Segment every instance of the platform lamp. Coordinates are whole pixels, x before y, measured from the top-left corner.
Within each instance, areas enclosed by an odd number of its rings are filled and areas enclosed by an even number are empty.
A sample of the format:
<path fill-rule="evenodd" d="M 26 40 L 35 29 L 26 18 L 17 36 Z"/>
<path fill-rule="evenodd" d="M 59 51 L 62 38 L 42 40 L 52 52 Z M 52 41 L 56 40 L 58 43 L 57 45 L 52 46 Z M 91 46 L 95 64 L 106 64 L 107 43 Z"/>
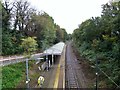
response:
<path fill-rule="evenodd" d="M 98 90 L 98 59 L 96 57 L 96 90 Z"/>
<path fill-rule="evenodd" d="M 99 70 L 98 65 L 100 62 L 100 58 L 96 57 L 96 90 L 98 90 L 98 72 Z"/>

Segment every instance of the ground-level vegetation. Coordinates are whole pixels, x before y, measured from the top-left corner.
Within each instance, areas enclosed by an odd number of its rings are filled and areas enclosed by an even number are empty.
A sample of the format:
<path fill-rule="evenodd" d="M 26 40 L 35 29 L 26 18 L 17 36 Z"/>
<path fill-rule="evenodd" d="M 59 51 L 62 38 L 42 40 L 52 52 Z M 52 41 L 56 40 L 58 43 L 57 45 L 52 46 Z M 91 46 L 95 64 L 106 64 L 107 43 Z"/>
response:
<path fill-rule="evenodd" d="M 23 80 L 23 76 L 25 76 L 25 62 L 20 62 L 22 63 L 18 63 L 13 65 L 4 66 L 2 69 L 2 88 L 15 88 L 15 86 L 19 83 L 22 78 Z"/>
<path fill-rule="evenodd" d="M 12 88 L 26 88 L 26 62 L 19 62 L 21 63 L 11 64 L 13 65 L 4 66 L 2 69 L 2 87 L 3 89 Z M 34 60 L 30 60 L 28 63 L 29 69 L 28 67 L 29 72 L 28 70 L 30 82 L 29 83 L 30 87 L 36 87 L 33 85 L 37 85 L 37 80 L 39 76 L 42 71 L 41 69 L 41 72 L 38 68 L 39 65 L 40 67 L 43 63 L 43 61 L 36 65 L 36 61 Z"/>

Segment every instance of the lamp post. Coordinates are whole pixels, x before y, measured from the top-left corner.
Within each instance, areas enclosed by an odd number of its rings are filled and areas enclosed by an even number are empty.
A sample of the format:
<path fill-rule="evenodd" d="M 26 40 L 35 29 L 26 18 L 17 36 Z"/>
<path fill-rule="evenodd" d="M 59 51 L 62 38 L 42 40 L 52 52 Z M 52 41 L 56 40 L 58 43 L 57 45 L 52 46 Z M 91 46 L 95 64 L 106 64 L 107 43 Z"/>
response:
<path fill-rule="evenodd" d="M 96 90 L 98 90 L 98 83 L 97 85 L 98 81 L 98 61 L 96 57 Z"/>
<path fill-rule="evenodd" d="M 27 88 L 29 88 L 29 82 L 30 80 L 28 74 L 28 59 L 26 59 L 26 80 Z"/>
<path fill-rule="evenodd" d="M 48 62 L 49 64 L 48 60 L 47 49 L 46 47 L 46 56 L 47 68 L 47 72 L 48 70 Z"/>
<path fill-rule="evenodd" d="M 96 90 L 98 90 L 98 86 L 99 88 L 98 83 L 98 65 L 100 62 L 100 61 L 97 56 L 96 61 Z"/>

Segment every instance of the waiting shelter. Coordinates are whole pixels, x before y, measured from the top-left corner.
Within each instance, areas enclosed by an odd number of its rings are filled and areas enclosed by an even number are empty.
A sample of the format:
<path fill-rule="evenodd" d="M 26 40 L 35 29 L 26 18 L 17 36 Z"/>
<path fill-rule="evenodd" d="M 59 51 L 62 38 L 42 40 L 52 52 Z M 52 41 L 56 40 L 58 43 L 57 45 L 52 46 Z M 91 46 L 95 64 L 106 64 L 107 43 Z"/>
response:
<path fill-rule="evenodd" d="M 51 63 L 53 65 L 55 61 L 55 59 L 54 58 L 55 56 L 60 56 L 62 53 L 63 52 L 64 46 L 66 44 L 64 42 L 60 42 L 47 49 L 43 52 L 45 56 L 46 55 L 47 57 L 46 57 L 46 60 L 49 65 L 50 66 Z M 49 55 L 49 58 L 48 58 Z M 48 60 L 49 59 L 49 60 Z"/>

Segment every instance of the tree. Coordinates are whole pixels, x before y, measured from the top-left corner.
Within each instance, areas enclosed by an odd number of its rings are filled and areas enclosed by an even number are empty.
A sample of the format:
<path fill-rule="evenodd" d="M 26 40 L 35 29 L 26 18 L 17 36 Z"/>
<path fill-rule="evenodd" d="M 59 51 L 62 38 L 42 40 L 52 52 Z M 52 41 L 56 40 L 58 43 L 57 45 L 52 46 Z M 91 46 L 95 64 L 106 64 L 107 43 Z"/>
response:
<path fill-rule="evenodd" d="M 29 19 L 30 19 L 31 11 L 30 13 L 31 10 L 30 5 L 27 1 L 23 1 L 22 0 L 14 2 L 13 7 L 14 5 L 13 11 L 12 9 L 13 17 L 12 17 L 14 20 L 13 19 L 14 23 L 14 30 L 18 29 L 19 30 L 22 32 L 23 31 L 24 31 Z M 18 27 L 18 28 L 17 29 L 17 27 Z M 24 33 L 23 32 L 23 34 L 24 34 Z"/>
<path fill-rule="evenodd" d="M 19 47 L 22 38 L 32 37 L 36 37 L 36 38 L 38 45 L 38 50 L 44 50 L 46 45 L 48 47 L 58 42 L 59 41 L 65 41 L 67 34 L 65 30 L 60 28 L 56 28 L 56 26 L 54 22 L 54 19 L 45 12 L 38 12 L 33 8 L 31 8 L 29 2 L 21 0 L 12 2 L 13 3 L 8 2 L 5 0 L 4 4 L 2 4 L 2 16 L 3 16 L 2 20 L 3 34 L 2 32 L 3 37 L 2 48 L 3 53 L 2 55 L 20 54 L 24 51 L 23 50 L 22 47 Z M 59 40 L 57 42 L 57 39 L 61 39 Z"/>
<path fill-rule="evenodd" d="M 37 50 L 37 45 L 38 47 L 37 40 L 36 42 L 35 37 L 28 37 L 24 39 L 22 39 L 21 47 L 24 49 L 24 55 L 28 57 L 30 57 L 34 52 L 35 51 Z"/>
<path fill-rule="evenodd" d="M 26 31 L 25 31 L 28 37 L 29 36 L 36 36 L 37 38 L 38 44 L 40 49 L 41 47 L 42 49 L 42 45 L 43 47 L 45 43 L 49 45 L 52 45 L 55 40 L 56 36 L 55 34 L 56 32 L 54 26 L 54 22 L 53 18 L 48 15 L 47 13 L 43 12 L 41 13 L 37 13 L 39 14 L 33 13 L 33 16 L 32 14 L 31 19 L 29 23 L 27 24 Z"/>
<path fill-rule="evenodd" d="M 79 25 L 79 28 L 75 29 L 72 35 L 73 40 L 76 46 L 79 50 L 80 53 L 87 58 L 90 62 L 90 63 L 95 64 L 96 57 L 99 57 L 100 61 L 99 68 L 107 73 L 111 79 L 119 85 L 120 81 L 119 82 L 120 74 L 120 64 L 117 63 L 120 63 L 120 27 L 120 1 L 118 2 L 111 2 L 104 5 L 103 5 L 102 9 L 103 8 L 101 17 L 97 17 L 89 19 L 83 22 Z M 106 79 L 106 77 L 102 76 L 102 80 L 100 80 L 101 83 L 105 78 L 106 86 L 107 84 L 109 88 L 110 87 L 115 88 L 117 86 L 111 82 L 110 82 L 109 78 Z M 111 71 L 112 69 L 112 73 Z"/>
<path fill-rule="evenodd" d="M 56 43 L 61 41 L 65 42 L 68 38 L 68 35 L 65 29 L 64 28 L 60 28 L 60 26 L 59 25 L 55 25 L 56 33 L 56 37 L 55 41 Z"/>
<path fill-rule="evenodd" d="M 5 1 L 4 3 L 1 3 L 2 11 L 2 55 L 4 55 L 13 54 L 14 52 L 13 44 L 12 40 L 12 36 L 10 32 L 10 24 L 11 12 L 12 8 L 9 7 L 10 4 L 9 3 Z"/>

